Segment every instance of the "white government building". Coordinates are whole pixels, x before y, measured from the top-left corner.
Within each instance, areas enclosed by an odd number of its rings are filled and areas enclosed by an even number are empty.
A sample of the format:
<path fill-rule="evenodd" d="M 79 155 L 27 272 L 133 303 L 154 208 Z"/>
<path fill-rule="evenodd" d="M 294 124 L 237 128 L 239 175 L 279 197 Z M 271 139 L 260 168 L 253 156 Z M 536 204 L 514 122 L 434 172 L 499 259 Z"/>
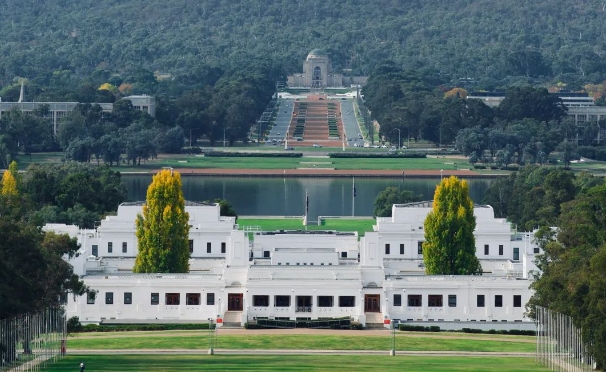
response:
<path fill-rule="evenodd" d="M 525 305 L 530 298 L 534 255 L 541 252 L 533 242 L 532 233 L 516 233 L 506 220 L 494 218 L 492 206 L 476 205 L 476 252 L 485 273 L 481 276 L 425 275 L 421 247 L 424 238 L 423 221 L 432 207 L 429 201 L 392 206 L 393 217 L 377 219 L 372 231 L 359 239 L 357 232 L 301 231 L 254 232 L 250 238 L 237 226 L 235 218 L 220 216 L 220 205 L 185 202 L 190 221 L 190 272 L 183 274 L 134 274 L 132 270 L 137 252 L 135 218 L 142 208 L 143 202 L 120 204 L 116 216 L 106 217 L 96 229 L 84 230 L 72 225 L 50 224 L 43 229 L 76 236 L 81 244 L 80 255 L 70 261 L 85 283 L 98 292 L 95 296 L 68 297 L 67 317 L 78 316 L 83 323 L 115 322 L 207 321 L 211 319 L 219 324 L 240 325 L 262 319 L 301 320 L 348 317 L 367 326 L 388 326 L 394 319 L 412 324 L 439 325 L 443 329 L 480 328 L 487 329 L 534 329 L 534 323 L 525 316 Z"/>

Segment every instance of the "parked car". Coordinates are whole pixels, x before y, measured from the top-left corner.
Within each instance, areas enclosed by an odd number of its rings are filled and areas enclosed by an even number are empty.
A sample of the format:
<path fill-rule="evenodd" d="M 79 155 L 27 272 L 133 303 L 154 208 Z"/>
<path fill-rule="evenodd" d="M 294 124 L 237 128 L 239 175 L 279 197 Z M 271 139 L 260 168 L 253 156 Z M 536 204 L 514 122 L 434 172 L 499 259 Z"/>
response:
<path fill-rule="evenodd" d="M 294 150 L 294 147 L 286 147 L 285 150 Z"/>
<path fill-rule="evenodd" d="M 322 146 L 318 144 L 313 144 L 313 147 L 316 148 L 321 148 Z"/>

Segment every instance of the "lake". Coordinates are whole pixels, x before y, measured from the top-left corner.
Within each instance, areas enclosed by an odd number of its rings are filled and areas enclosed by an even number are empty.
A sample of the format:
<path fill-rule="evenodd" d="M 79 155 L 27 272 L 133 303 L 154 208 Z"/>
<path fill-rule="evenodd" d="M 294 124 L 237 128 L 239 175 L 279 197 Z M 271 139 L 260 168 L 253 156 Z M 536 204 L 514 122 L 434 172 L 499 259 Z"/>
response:
<path fill-rule="evenodd" d="M 316 220 L 318 216 L 373 216 L 373 201 L 381 191 L 390 186 L 397 187 L 402 190 L 407 189 L 423 195 L 424 199 L 432 199 L 439 178 L 423 178 L 405 177 L 401 179 L 387 178 L 383 179 L 371 178 L 355 179 L 356 197 L 352 198 L 353 182 L 352 178 L 273 178 L 203 177 L 182 177 L 184 196 L 186 200 L 200 202 L 221 198 L 229 201 L 239 216 L 303 216 L 305 212 L 305 194 L 309 195 L 309 206 L 308 217 L 310 221 Z M 122 175 L 122 179 L 127 187 L 129 201 L 144 201 L 147 189 L 152 179 L 152 175 Z M 493 180 L 488 178 L 467 179 L 472 199 L 477 203 L 481 203 L 485 193 Z"/>

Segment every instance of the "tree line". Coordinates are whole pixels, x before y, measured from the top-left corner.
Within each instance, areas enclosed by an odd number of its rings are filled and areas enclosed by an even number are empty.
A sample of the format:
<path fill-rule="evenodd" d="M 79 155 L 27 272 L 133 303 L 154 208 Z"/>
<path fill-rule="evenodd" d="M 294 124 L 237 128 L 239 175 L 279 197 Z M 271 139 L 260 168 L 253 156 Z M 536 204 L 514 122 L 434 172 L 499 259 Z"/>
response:
<path fill-rule="evenodd" d="M 67 159 L 83 162 L 97 161 L 112 165 L 125 163 L 139 165 L 142 160 L 154 157 L 159 153 L 180 153 L 187 139 L 194 142 L 202 136 L 213 145 L 219 140 L 225 138 L 231 146 L 234 141 L 249 141 L 251 129 L 267 106 L 275 90 L 275 84 L 268 69 L 261 65 L 256 65 L 242 71 L 199 68 L 169 81 L 159 82 L 151 72 L 140 68 L 131 74 L 120 86 L 126 84 L 132 87 L 127 91 L 116 90 L 114 84 L 105 82 L 108 74 L 93 75 L 70 94 L 68 87 L 49 87 L 36 94 L 37 85 L 27 84 L 27 91 L 32 90 L 37 101 L 54 101 L 75 100 L 82 103 L 61 120 L 55 137 L 47 106 L 43 106 L 32 113 L 24 113 L 16 109 L 5 113 L 0 120 L 0 158 L 5 167 L 20 153 L 29 154 L 33 152 L 63 150 Z M 156 118 L 134 108 L 130 101 L 122 98 L 130 93 L 144 93 L 156 96 Z M 113 102 L 112 113 L 103 112 L 100 106 L 94 103 Z M 98 92 L 106 92 L 100 101 Z M 67 81 L 76 84 L 74 78 Z"/>
<path fill-rule="evenodd" d="M 566 116 L 567 110 L 560 98 L 543 88 L 527 86 L 512 86 L 505 91 L 505 97 L 498 107 L 491 108 L 478 99 L 466 99 L 467 92 L 463 89 L 450 86 L 434 69 L 428 68 L 414 71 L 404 70 L 392 63 L 388 62 L 381 65 L 370 77 L 363 89 L 365 103 L 372 113 L 372 117 L 380 123 L 380 136 L 394 144 L 410 139 L 430 141 L 437 146 L 452 146 L 468 157 L 471 163 L 489 163 L 502 167 L 511 164 L 543 164 L 556 161 L 549 156 L 557 152 L 565 166 L 578 155 L 576 149 L 578 144 L 593 145 L 599 129 L 605 122 L 577 126 L 572 119 Z"/>

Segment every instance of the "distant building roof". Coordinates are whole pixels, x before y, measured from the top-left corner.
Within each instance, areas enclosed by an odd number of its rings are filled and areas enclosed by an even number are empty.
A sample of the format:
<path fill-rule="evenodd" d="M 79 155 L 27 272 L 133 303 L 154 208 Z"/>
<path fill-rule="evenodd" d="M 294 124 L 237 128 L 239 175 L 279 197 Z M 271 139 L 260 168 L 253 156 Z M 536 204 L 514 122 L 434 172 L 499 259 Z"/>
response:
<path fill-rule="evenodd" d="M 307 57 L 309 60 L 309 58 L 322 57 L 326 57 L 327 55 L 323 50 L 319 49 L 314 49 L 310 51 Z"/>

